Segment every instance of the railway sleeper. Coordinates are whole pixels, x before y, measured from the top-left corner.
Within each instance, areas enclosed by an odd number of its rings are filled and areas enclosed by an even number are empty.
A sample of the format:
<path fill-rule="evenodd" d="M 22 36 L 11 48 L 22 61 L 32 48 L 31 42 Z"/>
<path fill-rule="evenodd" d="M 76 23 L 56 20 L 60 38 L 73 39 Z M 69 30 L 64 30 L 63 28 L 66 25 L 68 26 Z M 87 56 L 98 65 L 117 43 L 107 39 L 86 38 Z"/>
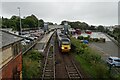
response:
<path fill-rule="evenodd" d="M 76 72 L 67 72 L 70 74 L 79 74 Z"/>
<path fill-rule="evenodd" d="M 51 73 L 45 73 L 45 75 L 53 76 L 55 74 Z"/>
<path fill-rule="evenodd" d="M 53 61 L 49 61 L 48 63 L 47 61 L 47 65 L 51 65 L 49 66 L 53 65 Z"/>
<path fill-rule="evenodd" d="M 48 65 L 47 64 L 46 69 L 48 69 L 52 70 L 53 68 L 53 66 L 52 65 Z"/>
<path fill-rule="evenodd" d="M 48 61 L 46 62 L 53 62 L 53 58 L 49 58 L 47 59 Z"/>
<path fill-rule="evenodd" d="M 74 68 L 69 68 L 68 66 L 67 70 L 70 71 L 76 71 L 76 69 Z"/>
<path fill-rule="evenodd" d="M 68 74 L 71 76 L 79 76 L 79 74 Z"/>
<path fill-rule="evenodd" d="M 48 68 L 48 67 L 51 68 L 54 66 L 53 64 L 49 63 L 45 66 Z"/>
<path fill-rule="evenodd" d="M 49 57 L 46 59 L 51 59 L 49 60 L 53 59 L 53 57 Z"/>
<path fill-rule="evenodd" d="M 49 54 L 48 57 L 53 57 L 53 54 Z"/>
<path fill-rule="evenodd" d="M 51 75 L 44 75 L 44 78 L 53 78 L 55 76 Z"/>
<path fill-rule="evenodd" d="M 79 77 L 71 77 L 70 78 L 74 79 L 77 78 L 81 78 Z"/>
<path fill-rule="evenodd" d="M 53 65 L 46 65 L 46 69 L 53 69 Z"/>
<path fill-rule="evenodd" d="M 53 62 L 54 61 L 48 61 L 47 64 L 51 64 L 52 66 Z"/>
<path fill-rule="evenodd" d="M 50 74 L 44 74 L 44 76 L 51 77 L 53 77 L 54 74 L 48 73 Z"/>
<path fill-rule="evenodd" d="M 67 67 L 74 67 L 72 64 L 71 65 L 67 65 Z"/>
<path fill-rule="evenodd" d="M 53 69 L 53 65 L 49 64 L 50 65 L 46 65 L 46 68 L 51 69 Z"/>
<path fill-rule="evenodd" d="M 54 61 L 48 61 L 47 64 L 51 64 L 52 66 L 53 62 Z"/>
<path fill-rule="evenodd" d="M 50 74 L 51 72 L 51 74 L 55 72 L 52 71 L 48 72 L 50 71 L 45 71 L 45 74 Z"/>
<path fill-rule="evenodd" d="M 71 68 L 67 67 L 67 70 L 70 72 L 76 72 L 76 69 L 75 68 Z"/>
<path fill-rule="evenodd" d="M 47 70 L 49 69 L 45 70 L 45 72 L 53 72 L 53 70 Z"/>
<path fill-rule="evenodd" d="M 79 75 L 77 74 L 69 74 L 71 78 L 72 77 L 79 77 Z"/>

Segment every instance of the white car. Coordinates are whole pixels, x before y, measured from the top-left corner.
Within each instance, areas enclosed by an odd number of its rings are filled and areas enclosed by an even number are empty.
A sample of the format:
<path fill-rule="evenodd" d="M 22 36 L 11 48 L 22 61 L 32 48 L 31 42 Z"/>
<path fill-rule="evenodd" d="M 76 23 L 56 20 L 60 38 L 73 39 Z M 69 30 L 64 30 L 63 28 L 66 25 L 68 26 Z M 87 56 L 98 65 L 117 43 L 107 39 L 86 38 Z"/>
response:
<path fill-rule="evenodd" d="M 21 41 L 22 46 L 23 45 L 27 45 L 25 41 Z"/>
<path fill-rule="evenodd" d="M 118 57 L 112 57 L 110 56 L 107 61 L 107 63 L 115 67 L 120 67 L 120 58 Z"/>
<path fill-rule="evenodd" d="M 24 41 L 27 43 L 30 43 L 30 40 L 25 39 Z"/>

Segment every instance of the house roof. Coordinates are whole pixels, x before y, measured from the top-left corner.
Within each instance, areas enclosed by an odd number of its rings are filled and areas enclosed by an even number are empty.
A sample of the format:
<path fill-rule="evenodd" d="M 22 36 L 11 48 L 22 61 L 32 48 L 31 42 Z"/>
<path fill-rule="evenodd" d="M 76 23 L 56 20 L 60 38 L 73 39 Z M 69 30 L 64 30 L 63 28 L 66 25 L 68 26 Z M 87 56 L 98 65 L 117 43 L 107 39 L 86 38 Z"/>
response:
<path fill-rule="evenodd" d="M 23 39 L 22 37 L 21 39 L 21 37 L 14 34 L 10 33 L 6 31 L 0 30 L 0 44 L 1 44 L 3 45 L 1 46 L 0 47 L 1 48 L 8 45 L 12 44 Z M 1 43 L 1 42 L 2 42 L 3 43 Z"/>

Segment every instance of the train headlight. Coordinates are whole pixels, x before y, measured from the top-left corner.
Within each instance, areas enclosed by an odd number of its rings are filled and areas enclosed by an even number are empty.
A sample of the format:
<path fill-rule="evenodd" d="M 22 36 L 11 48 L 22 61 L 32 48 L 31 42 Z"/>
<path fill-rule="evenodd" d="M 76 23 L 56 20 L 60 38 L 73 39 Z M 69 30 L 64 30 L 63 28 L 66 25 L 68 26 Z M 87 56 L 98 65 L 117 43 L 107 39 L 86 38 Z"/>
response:
<path fill-rule="evenodd" d="M 69 46 L 68 49 L 71 49 Z"/>
<path fill-rule="evenodd" d="M 64 49 L 64 47 L 60 47 L 63 49 Z"/>

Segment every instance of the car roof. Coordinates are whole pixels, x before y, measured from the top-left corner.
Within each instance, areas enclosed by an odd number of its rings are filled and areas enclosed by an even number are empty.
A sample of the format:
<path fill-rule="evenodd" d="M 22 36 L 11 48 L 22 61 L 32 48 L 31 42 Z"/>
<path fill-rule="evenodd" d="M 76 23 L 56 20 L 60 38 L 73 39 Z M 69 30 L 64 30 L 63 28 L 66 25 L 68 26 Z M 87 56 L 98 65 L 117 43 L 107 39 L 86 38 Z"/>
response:
<path fill-rule="evenodd" d="M 110 56 L 109 58 L 114 59 L 120 59 L 119 57 L 114 57 Z"/>

